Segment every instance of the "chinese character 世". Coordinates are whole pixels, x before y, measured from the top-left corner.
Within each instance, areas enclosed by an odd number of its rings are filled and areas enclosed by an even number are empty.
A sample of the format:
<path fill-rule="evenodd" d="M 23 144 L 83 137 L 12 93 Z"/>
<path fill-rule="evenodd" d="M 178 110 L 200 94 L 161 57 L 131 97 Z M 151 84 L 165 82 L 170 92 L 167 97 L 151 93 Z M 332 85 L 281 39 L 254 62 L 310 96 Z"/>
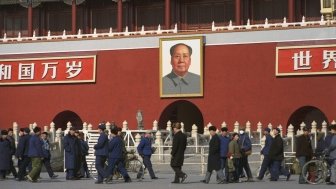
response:
<path fill-rule="evenodd" d="M 11 65 L 7 65 L 1 64 L 0 67 L 0 80 L 4 79 L 5 80 L 10 80 L 11 78 Z"/>
<path fill-rule="evenodd" d="M 82 69 L 82 62 L 80 61 L 79 60 L 77 65 L 76 62 L 77 61 L 72 61 L 71 65 L 70 62 L 66 62 L 66 66 L 67 70 L 66 73 L 67 73 L 70 75 L 66 78 L 72 78 L 78 76 Z"/>
<path fill-rule="evenodd" d="M 18 79 L 21 80 L 30 80 L 34 79 L 34 63 L 26 64 L 20 63 L 19 66 L 19 72 Z"/>
<path fill-rule="evenodd" d="M 334 68 L 336 68 L 336 51 L 332 51 L 324 50 L 323 53 L 323 61 L 324 59 L 323 63 L 324 65 L 323 69 L 327 69 L 328 68 L 331 61 L 335 62 L 334 63 Z"/>
<path fill-rule="evenodd" d="M 299 53 L 294 53 L 294 56 L 291 58 L 294 59 L 294 70 L 304 70 L 311 69 L 310 62 L 310 58 L 313 56 L 310 56 L 310 51 L 305 51 L 305 55 L 304 56 L 304 51 L 300 51 Z"/>

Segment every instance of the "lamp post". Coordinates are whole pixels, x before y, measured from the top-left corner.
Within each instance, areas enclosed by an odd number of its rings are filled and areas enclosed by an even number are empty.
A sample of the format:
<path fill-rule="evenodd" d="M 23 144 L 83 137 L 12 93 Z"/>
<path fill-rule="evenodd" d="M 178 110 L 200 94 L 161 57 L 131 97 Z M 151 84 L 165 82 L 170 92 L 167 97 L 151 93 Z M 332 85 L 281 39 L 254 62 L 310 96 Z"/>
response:
<path fill-rule="evenodd" d="M 335 10 L 335 0 L 322 0 L 320 1 L 321 3 L 321 14 L 322 14 L 327 18 L 325 19 L 329 20 L 333 19 L 333 15 Z"/>

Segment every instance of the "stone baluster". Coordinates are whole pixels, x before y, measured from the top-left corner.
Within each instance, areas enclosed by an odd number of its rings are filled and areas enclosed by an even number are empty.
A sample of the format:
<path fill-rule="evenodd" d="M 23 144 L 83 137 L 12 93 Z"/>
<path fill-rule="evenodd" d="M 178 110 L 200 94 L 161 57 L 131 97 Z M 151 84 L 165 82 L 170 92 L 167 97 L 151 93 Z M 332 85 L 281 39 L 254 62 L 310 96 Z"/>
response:
<path fill-rule="evenodd" d="M 185 131 L 184 127 L 184 123 L 182 121 L 181 124 L 181 132 L 184 133 Z"/>
<path fill-rule="evenodd" d="M 247 132 L 250 138 L 251 136 L 251 124 L 248 120 L 246 123 L 245 133 L 246 132 Z"/>
<path fill-rule="evenodd" d="M 134 147 L 137 147 L 139 144 L 141 140 L 141 136 L 138 132 L 135 136 L 135 142 Z"/>
<path fill-rule="evenodd" d="M 226 129 L 227 125 L 225 121 L 221 124 L 221 128 L 224 128 L 225 127 Z"/>
<path fill-rule="evenodd" d="M 234 124 L 234 132 L 238 133 L 239 131 L 239 122 L 237 120 Z"/>
<path fill-rule="evenodd" d="M 88 139 L 88 126 L 87 122 L 84 122 L 83 125 L 82 131 L 84 135 L 84 140 L 87 141 Z"/>
<path fill-rule="evenodd" d="M 35 121 L 32 126 L 33 130 L 36 126 L 37 128 L 37 123 Z"/>
<path fill-rule="evenodd" d="M 93 130 L 93 126 L 90 122 L 88 125 L 88 131 L 89 131 Z"/>
<path fill-rule="evenodd" d="M 159 130 L 158 129 L 158 121 L 156 120 L 153 121 L 153 126 L 152 130 L 155 131 Z"/>
<path fill-rule="evenodd" d="M 273 130 L 273 126 L 270 122 L 267 126 L 271 131 Z M 270 132 L 270 134 L 273 138 L 274 136 L 273 132 Z"/>
<path fill-rule="evenodd" d="M 48 125 L 44 126 L 44 132 L 48 132 L 49 130 L 48 131 L 48 126 L 46 126 Z"/>
<path fill-rule="evenodd" d="M 172 131 L 172 124 L 170 120 L 167 122 L 167 125 L 166 130 L 170 132 Z"/>
<path fill-rule="evenodd" d="M 58 148 L 61 153 L 63 153 L 63 149 L 62 146 L 63 148 L 62 143 L 63 145 L 62 136 L 62 129 L 60 128 L 59 127 L 56 131 L 55 143 L 56 141 L 58 143 L 58 147 L 60 148 Z"/>
<path fill-rule="evenodd" d="M 279 128 L 280 132 L 280 136 L 283 137 L 283 128 L 281 124 L 276 128 Z"/>
<path fill-rule="evenodd" d="M 306 125 L 303 121 L 300 125 L 300 131 L 297 131 L 297 135 L 303 134 L 303 129 Z"/>
<path fill-rule="evenodd" d="M 291 139 L 291 151 L 294 152 L 294 136 L 295 138 L 294 133 L 294 127 L 291 123 L 288 127 L 287 132 L 287 137 L 290 137 Z"/>
<path fill-rule="evenodd" d="M 311 132 L 314 136 L 314 148 L 316 148 L 317 144 L 317 122 L 313 121 L 311 125 Z"/>
<path fill-rule="evenodd" d="M 191 137 L 192 135 L 192 139 L 193 137 L 196 141 L 196 138 L 198 134 L 197 130 L 198 132 L 198 128 L 194 123 L 192 126 Z"/>
<path fill-rule="evenodd" d="M 158 154 L 158 159 L 159 161 L 163 161 L 164 159 L 164 155 L 162 154 L 164 154 L 162 137 L 162 133 L 158 130 L 155 135 L 156 139 L 155 138 L 155 143 L 154 145 L 156 148 L 155 154 Z"/>
<path fill-rule="evenodd" d="M 55 142 L 56 131 L 55 127 L 55 123 L 53 122 L 51 122 L 50 125 L 50 132 L 49 130 L 51 142 Z"/>
<path fill-rule="evenodd" d="M 160 131 L 157 131 L 155 135 L 156 139 L 155 137 L 155 145 L 160 146 L 158 145 L 162 145 L 162 135 Z"/>
<path fill-rule="evenodd" d="M 88 130 L 88 126 L 87 122 L 84 122 L 83 125 L 83 131 L 86 130 Z"/>
<path fill-rule="evenodd" d="M 33 133 L 33 124 L 29 124 L 30 133 Z"/>
<path fill-rule="evenodd" d="M 336 121 L 334 120 L 330 123 L 333 125 L 335 125 L 336 123 Z"/>
<path fill-rule="evenodd" d="M 324 121 L 322 123 L 322 128 L 321 132 L 325 133 L 324 134 L 324 136 L 327 136 L 328 132 L 327 127 L 327 123 L 328 122 Z"/>
<path fill-rule="evenodd" d="M 261 144 L 261 140 L 263 135 L 262 127 L 262 123 L 259 121 L 257 124 L 257 131 L 259 135 L 260 144 Z"/>
<path fill-rule="evenodd" d="M 111 123 L 110 122 L 106 122 L 105 126 L 106 124 L 106 131 L 107 129 L 109 136 L 111 133 Z"/>
<path fill-rule="evenodd" d="M 126 120 L 124 120 L 124 122 L 122 124 L 122 131 L 124 131 L 128 130 L 128 124 Z"/>
<path fill-rule="evenodd" d="M 18 143 L 19 135 L 18 125 L 17 122 L 13 122 L 13 133 L 16 144 Z"/>

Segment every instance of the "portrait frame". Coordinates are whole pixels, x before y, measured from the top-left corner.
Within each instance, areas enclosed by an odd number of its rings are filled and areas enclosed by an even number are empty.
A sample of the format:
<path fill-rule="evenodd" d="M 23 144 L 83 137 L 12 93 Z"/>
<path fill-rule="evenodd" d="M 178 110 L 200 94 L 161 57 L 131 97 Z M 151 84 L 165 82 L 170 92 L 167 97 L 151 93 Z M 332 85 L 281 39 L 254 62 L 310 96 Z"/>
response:
<path fill-rule="evenodd" d="M 160 86 L 160 98 L 171 97 L 203 97 L 203 62 L 204 56 L 203 52 L 204 48 L 204 36 L 194 36 L 190 37 L 163 38 L 160 39 L 160 70 L 159 74 Z M 178 76 L 173 74 L 173 67 L 171 62 L 172 58 L 170 51 L 172 47 L 177 44 L 184 44 L 189 46 L 192 50 L 190 57 L 190 67 L 188 67 L 188 72 L 189 76 L 194 76 L 194 80 L 189 77 L 184 80 L 187 85 L 180 86 L 179 90 L 171 86 L 177 86 L 175 80 L 170 77 L 171 75 Z M 170 80 L 175 84 L 173 85 L 166 83 L 170 82 Z M 183 86 L 186 86 L 185 90 L 183 90 Z M 185 77 L 177 77 L 183 79 Z"/>

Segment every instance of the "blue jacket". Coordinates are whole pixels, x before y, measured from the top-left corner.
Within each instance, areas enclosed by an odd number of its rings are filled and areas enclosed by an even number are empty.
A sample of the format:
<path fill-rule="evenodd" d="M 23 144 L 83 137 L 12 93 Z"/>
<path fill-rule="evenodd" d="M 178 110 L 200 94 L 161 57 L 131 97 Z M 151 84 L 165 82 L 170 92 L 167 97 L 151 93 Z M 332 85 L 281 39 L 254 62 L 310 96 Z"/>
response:
<path fill-rule="evenodd" d="M 29 142 L 29 141 L 31 137 L 31 135 L 27 134 L 28 135 L 24 135 L 19 138 L 18 145 L 16 152 L 16 157 L 18 158 L 22 158 L 24 156 L 28 156 Z"/>
<path fill-rule="evenodd" d="M 65 163 L 65 168 L 68 169 L 73 169 L 77 168 L 79 162 L 80 154 L 80 143 L 78 138 L 69 134 L 67 134 L 64 138 L 64 147 L 65 155 L 64 153 Z"/>
<path fill-rule="evenodd" d="M 239 137 L 239 143 L 240 149 L 244 151 L 245 152 L 252 149 L 252 144 L 250 139 L 247 133 L 243 133 L 245 134 L 240 134 Z"/>
<path fill-rule="evenodd" d="M 143 137 L 140 142 L 137 148 L 137 150 L 140 155 L 144 155 L 148 156 L 152 155 L 152 144 L 150 138 L 144 137 Z"/>
<path fill-rule="evenodd" d="M 48 140 L 43 140 L 42 138 L 42 147 L 43 157 L 49 159 L 51 158 L 50 149 L 50 144 Z"/>
<path fill-rule="evenodd" d="M 109 158 L 118 159 L 123 158 L 123 142 L 121 138 L 117 136 L 115 136 L 109 141 L 108 146 Z"/>
<path fill-rule="evenodd" d="M 29 144 L 28 157 L 44 157 L 42 150 L 42 144 L 43 144 L 42 140 L 39 136 L 35 135 L 31 136 L 31 137 L 29 141 Z"/>
<path fill-rule="evenodd" d="M 273 137 L 269 134 L 267 134 L 266 137 L 265 144 L 261 151 L 261 154 L 264 155 L 269 155 L 269 151 L 273 140 Z"/>
<path fill-rule="evenodd" d="M 229 145 L 230 139 L 228 136 L 221 136 L 223 135 L 219 136 L 220 142 L 220 157 L 227 157 L 228 150 L 229 146 L 228 148 Z"/>
<path fill-rule="evenodd" d="M 95 152 L 95 156 L 108 156 L 108 148 L 109 142 L 108 137 L 104 132 L 102 133 L 101 133 L 98 139 L 98 141 L 96 145 L 94 145 Z"/>
<path fill-rule="evenodd" d="M 6 139 L 4 141 L 1 137 L 0 139 L 0 170 L 9 170 L 10 168 L 10 163 L 12 159 L 11 149 L 11 145 L 10 141 Z"/>

